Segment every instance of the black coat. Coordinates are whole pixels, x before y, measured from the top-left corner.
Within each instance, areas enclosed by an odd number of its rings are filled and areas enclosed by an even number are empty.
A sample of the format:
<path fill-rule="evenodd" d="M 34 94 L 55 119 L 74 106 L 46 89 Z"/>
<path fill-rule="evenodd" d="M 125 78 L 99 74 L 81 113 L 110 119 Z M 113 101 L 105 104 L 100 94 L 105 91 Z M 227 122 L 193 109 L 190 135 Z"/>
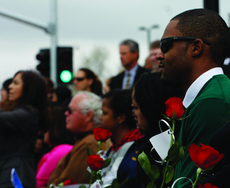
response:
<path fill-rule="evenodd" d="M 109 85 L 110 89 L 111 90 L 118 89 L 122 89 L 122 85 L 124 74 L 124 70 L 123 72 L 114 77 L 113 76 Z M 134 81 L 134 83 L 138 80 L 142 73 L 146 72 L 150 72 L 150 70 L 142 67 L 138 65 L 138 67 Z"/>
<path fill-rule="evenodd" d="M 0 188 L 9 188 L 13 186 L 10 180 L 11 174 L 11 169 L 15 168 L 18 175 L 22 183 L 26 187 L 36 187 L 36 170 L 34 156 L 35 143 L 37 135 L 38 123 L 38 117 L 33 109 L 29 108 L 18 108 L 14 110 L 9 112 L 0 112 Z"/>

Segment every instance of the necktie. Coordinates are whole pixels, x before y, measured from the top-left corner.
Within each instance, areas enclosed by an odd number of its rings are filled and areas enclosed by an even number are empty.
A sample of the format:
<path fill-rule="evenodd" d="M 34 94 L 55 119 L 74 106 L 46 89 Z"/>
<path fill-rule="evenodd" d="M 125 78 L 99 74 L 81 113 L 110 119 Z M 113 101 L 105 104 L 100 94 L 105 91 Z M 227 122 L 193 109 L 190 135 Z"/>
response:
<path fill-rule="evenodd" d="M 128 71 L 126 84 L 125 87 L 125 89 L 130 89 L 131 85 L 130 84 L 130 79 L 131 75 Z"/>

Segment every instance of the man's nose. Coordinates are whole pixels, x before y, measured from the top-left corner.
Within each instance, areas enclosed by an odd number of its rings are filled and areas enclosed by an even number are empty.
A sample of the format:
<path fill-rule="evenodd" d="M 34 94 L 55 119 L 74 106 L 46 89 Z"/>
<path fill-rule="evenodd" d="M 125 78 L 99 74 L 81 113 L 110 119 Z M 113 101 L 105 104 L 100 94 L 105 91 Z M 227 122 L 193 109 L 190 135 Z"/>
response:
<path fill-rule="evenodd" d="M 164 54 L 161 52 L 159 52 L 156 56 L 157 61 L 158 60 L 160 60 L 164 59 Z"/>

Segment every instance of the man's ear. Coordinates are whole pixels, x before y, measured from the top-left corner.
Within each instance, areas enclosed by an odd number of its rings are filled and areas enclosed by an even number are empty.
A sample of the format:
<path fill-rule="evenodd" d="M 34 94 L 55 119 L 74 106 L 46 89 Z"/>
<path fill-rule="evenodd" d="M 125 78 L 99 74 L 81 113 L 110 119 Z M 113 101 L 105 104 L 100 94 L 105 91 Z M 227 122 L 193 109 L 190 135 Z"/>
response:
<path fill-rule="evenodd" d="M 125 115 L 119 115 L 117 118 L 117 122 L 120 124 L 122 124 L 125 120 L 126 119 Z"/>
<path fill-rule="evenodd" d="M 195 57 L 193 56 L 198 56 L 203 52 L 205 44 L 204 43 L 201 39 L 195 39 L 192 44 L 192 56 Z"/>
<path fill-rule="evenodd" d="M 87 111 L 86 117 L 86 121 L 87 123 L 92 121 L 94 116 L 94 112 L 93 111 L 89 111 L 88 113 Z"/>

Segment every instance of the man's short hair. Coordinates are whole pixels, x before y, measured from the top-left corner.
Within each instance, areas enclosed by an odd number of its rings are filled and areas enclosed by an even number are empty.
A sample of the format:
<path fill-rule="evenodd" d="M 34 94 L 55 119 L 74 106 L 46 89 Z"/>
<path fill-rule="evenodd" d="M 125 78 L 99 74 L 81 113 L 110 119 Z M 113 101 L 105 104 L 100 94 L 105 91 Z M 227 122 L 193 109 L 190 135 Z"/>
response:
<path fill-rule="evenodd" d="M 155 40 L 157 41 L 153 41 L 150 45 L 150 49 L 153 49 L 160 48 L 160 40 Z"/>
<path fill-rule="evenodd" d="M 135 53 L 135 52 L 139 52 L 139 47 L 138 43 L 132 40 L 128 39 L 123 41 L 120 43 L 120 47 L 122 45 L 128 45 L 130 49 L 130 52 Z"/>
<path fill-rule="evenodd" d="M 80 91 L 76 94 L 83 94 L 87 97 L 86 98 L 79 102 L 78 107 L 79 107 L 82 114 L 86 114 L 91 111 L 95 112 L 94 113 L 94 115 L 93 120 L 94 124 L 98 124 L 100 122 L 99 117 L 102 113 L 102 99 L 98 96 L 95 94 L 91 92 L 85 91 Z"/>
<path fill-rule="evenodd" d="M 216 64 L 221 65 L 222 65 L 228 53 L 230 44 L 230 33 L 226 24 L 224 20 L 215 12 L 211 10 L 205 9 L 192 9 L 194 10 L 189 10 L 181 13 L 171 19 L 171 21 L 173 20 L 177 20 L 179 21 L 176 27 L 182 34 L 183 36 L 192 37 L 196 37 L 201 39 L 209 43 L 210 45 L 210 49 L 212 57 L 212 58 Z"/>

